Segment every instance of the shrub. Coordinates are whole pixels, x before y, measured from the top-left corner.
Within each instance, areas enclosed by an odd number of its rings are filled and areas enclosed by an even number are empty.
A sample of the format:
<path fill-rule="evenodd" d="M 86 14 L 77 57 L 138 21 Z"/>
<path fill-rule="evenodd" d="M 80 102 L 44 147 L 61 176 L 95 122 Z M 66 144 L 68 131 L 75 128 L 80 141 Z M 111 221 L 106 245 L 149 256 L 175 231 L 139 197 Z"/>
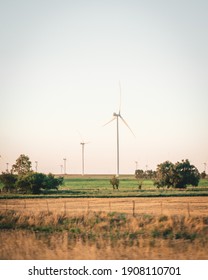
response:
<path fill-rule="evenodd" d="M 15 184 L 17 180 L 17 175 L 15 175 L 11 173 L 9 173 L 3 172 L 0 176 L 0 181 L 3 185 L 3 191 L 8 192 L 12 192 L 16 190 L 15 185 Z"/>
<path fill-rule="evenodd" d="M 195 166 L 190 164 L 189 160 L 182 160 L 182 162 L 178 162 L 174 164 L 168 161 L 158 165 L 157 170 L 157 174 L 156 179 L 154 184 L 158 187 L 162 187 L 166 186 L 167 188 L 171 187 L 178 188 L 186 188 L 187 186 L 188 185 L 197 186 L 199 182 L 200 178 L 200 174 L 196 167 Z"/>

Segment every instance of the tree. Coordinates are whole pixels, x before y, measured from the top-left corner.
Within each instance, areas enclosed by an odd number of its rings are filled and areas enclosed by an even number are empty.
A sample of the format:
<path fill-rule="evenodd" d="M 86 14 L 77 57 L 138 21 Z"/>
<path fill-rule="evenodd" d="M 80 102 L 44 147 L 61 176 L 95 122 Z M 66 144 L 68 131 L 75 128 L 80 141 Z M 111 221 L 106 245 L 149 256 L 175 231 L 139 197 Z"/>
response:
<path fill-rule="evenodd" d="M 21 154 L 17 159 L 15 164 L 12 165 L 12 171 L 13 173 L 17 173 L 19 175 L 24 175 L 32 171 L 31 166 L 31 160 L 30 162 L 29 157 L 23 154 Z"/>
<path fill-rule="evenodd" d="M 55 178 L 55 176 L 51 174 L 46 175 L 42 173 L 33 172 L 31 168 L 31 161 L 30 161 L 28 156 L 21 154 L 14 165 L 13 164 L 11 173 L 2 173 L 2 175 L 0 175 L 0 180 L 3 184 L 3 190 L 8 191 L 15 191 L 23 193 L 28 193 L 39 194 L 42 190 L 57 189 L 63 182 L 63 177 L 61 177 Z"/>
<path fill-rule="evenodd" d="M 175 165 L 175 173 L 174 184 L 175 188 L 186 188 L 187 185 L 197 186 L 199 182 L 200 178 L 200 174 L 196 167 L 195 166 L 190 164 L 189 160 L 185 159 L 187 160 L 182 160 L 182 162 L 177 162 Z"/>
<path fill-rule="evenodd" d="M 17 192 L 24 193 L 32 193 L 30 192 L 34 193 L 32 192 L 33 180 L 33 173 L 30 173 L 26 174 L 18 175 L 17 182 L 16 180 L 15 186 L 17 190 Z"/>
<path fill-rule="evenodd" d="M 203 171 L 200 176 L 201 176 L 201 179 L 205 179 L 206 177 L 206 173 L 207 172 Z"/>
<path fill-rule="evenodd" d="M 115 188 L 118 189 L 119 185 L 119 180 L 120 179 L 116 178 L 116 176 L 112 176 L 114 177 L 110 179 L 110 182 L 113 187 L 114 190 Z"/>
<path fill-rule="evenodd" d="M 16 187 L 19 192 L 28 193 L 38 194 L 41 193 L 42 190 L 57 189 L 59 185 L 61 185 L 63 182 L 63 177 L 55 178 L 53 174 L 46 175 L 42 173 L 36 173 L 32 172 L 25 175 L 19 175 L 16 183 Z"/>
<path fill-rule="evenodd" d="M 160 164 L 157 166 L 156 175 L 156 179 L 154 184 L 158 186 L 156 187 L 165 187 L 165 186 L 169 188 L 170 187 L 174 186 L 174 175 L 175 177 L 174 170 L 174 164 L 169 161 L 165 161 L 165 162 Z"/>
<path fill-rule="evenodd" d="M 49 173 L 47 177 L 45 179 L 45 183 L 46 187 L 44 188 L 49 189 L 57 189 L 58 186 L 63 184 L 63 177 L 54 178 L 56 177 L 53 174 Z"/>
<path fill-rule="evenodd" d="M 144 179 L 145 177 L 145 173 L 142 169 L 139 169 L 135 170 L 135 175 L 136 179 Z"/>
<path fill-rule="evenodd" d="M 3 172 L 0 176 L 0 181 L 3 185 L 3 191 L 8 192 L 14 192 L 15 190 L 15 184 L 17 180 L 17 175 L 11 173 L 5 172 Z"/>
<path fill-rule="evenodd" d="M 189 160 L 185 159 L 187 160 L 182 160 L 182 162 L 178 162 L 174 164 L 168 161 L 158 165 L 157 169 L 155 185 L 157 185 L 157 187 L 164 187 L 185 188 L 187 187 L 187 185 L 197 186 L 199 182 L 200 178 L 200 174 L 196 167 L 195 166 L 190 164 Z"/>

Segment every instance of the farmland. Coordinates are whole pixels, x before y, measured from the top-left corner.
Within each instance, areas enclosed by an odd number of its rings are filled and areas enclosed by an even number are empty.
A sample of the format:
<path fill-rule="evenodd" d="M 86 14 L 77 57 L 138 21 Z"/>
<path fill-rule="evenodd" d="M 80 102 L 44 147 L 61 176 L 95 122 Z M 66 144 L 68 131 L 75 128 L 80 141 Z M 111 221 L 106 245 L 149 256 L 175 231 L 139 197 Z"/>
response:
<path fill-rule="evenodd" d="M 119 190 L 113 190 L 109 182 L 109 177 L 92 176 L 76 178 L 72 176 L 66 176 L 64 185 L 57 190 L 47 192 L 40 195 L 7 194 L 1 193 L 0 206 L 0 259 L 208 259 L 208 180 L 201 180 L 199 187 L 189 187 L 185 190 L 165 189 L 157 189 L 150 180 L 143 181 L 142 190 L 138 189 L 138 182 L 132 177 L 121 177 Z"/>
<path fill-rule="evenodd" d="M 48 198 L 55 197 L 64 198 L 69 197 L 80 198 L 101 197 L 99 198 L 120 197 L 148 197 L 189 196 L 208 196 L 208 180 L 206 179 L 200 180 L 199 186 L 195 187 L 189 186 L 185 189 L 168 189 L 164 188 L 158 189 L 154 186 L 154 182 L 151 180 L 143 180 L 141 189 L 138 188 L 139 181 L 135 179 L 133 175 L 125 175 L 121 176 L 120 181 L 119 190 L 114 190 L 110 184 L 109 179 L 113 176 L 107 175 L 103 176 L 99 175 L 89 175 L 84 177 L 75 175 L 66 175 L 64 179 L 64 185 L 57 190 L 52 190 L 46 191 L 41 195 L 34 195 L 8 194 L 1 193 L 0 198 L 5 198 L 39 198 Z"/>

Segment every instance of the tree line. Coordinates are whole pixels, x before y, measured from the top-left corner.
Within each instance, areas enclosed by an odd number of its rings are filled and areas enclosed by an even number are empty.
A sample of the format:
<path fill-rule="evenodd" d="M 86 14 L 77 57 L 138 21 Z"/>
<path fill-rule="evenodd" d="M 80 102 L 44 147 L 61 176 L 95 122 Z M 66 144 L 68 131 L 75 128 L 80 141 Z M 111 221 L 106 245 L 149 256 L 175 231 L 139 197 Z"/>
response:
<path fill-rule="evenodd" d="M 189 185 L 196 186 L 198 186 L 200 179 L 201 178 L 205 178 L 206 174 L 203 176 L 205 174 L 200 174 L 198 170 L 195 166 L 190 163 L 188 159 L 184 160 L 180 161 L 182 162 L 176 162 L 175 164 L 169 161 L 166 161 L 158 165 L 156 171 L 149 170 L 145 171 L 141 170 L 136 170 L 135 173 L 135 177 L 140 181 L 139 185 L 141 186 L 143 178 L 144 179 L 153 179 L 154 181 L 154 185 L 158 187 L 158 188 L 163 187 L 171 188 L 169 187 L 178 188 L 185 188 Z"/>
<path fill-rule="evenodd" d="M 56 178 L 53 174 L 50 173 L 47 175 L 43 173 L 34 172 L 32 169 L 32 165 L 30 160 L 28 156 L 21 154 L 16 161 L 16 163 L 12 165 L 11 171 L 3 172 L 0 176 L 0 181 L 3 185 L 3 192 L 27 193 L 38 194 L 45 190 L 58 189 L 59 186 L 63 184 L 63 177 Z"/>
<path fill-rule="evenodd" d="M 32 165 L 30 160 L 28 156 L 21 154 L 17 159 L 15 164 L 12 165 L 11 171 L 3 172 L 0 176 L 0 181 L 3 185 L 3 191 L 6 192 L 27 193 L 38 194 L 45 190 L 58 189 L 59 186 L 63 184 L 63 177 L 56 178 L 53 174 L 50 173 L 47 175 L 43 173 L 34 172 L 32 169 Z M 205 177 L 204 174 L 200 174 L 196 167 L 190 163 L 188 159 L 180 161 L 174 164 L 170 161 L 166 161 L 158 165 L 156 171 L 148 170 L 144 171 L 138 168 L 135 172 L 135 176 L 138 180 L 140 189 L 142 186 L 143 180 L 149 179 L 154 181 L 154 185 L 158 188 L 162 187 L 185 188 L 189 185 L 198 186 L 200 179 Z M 116 177 L 114 180 L 118 180 Z"/>

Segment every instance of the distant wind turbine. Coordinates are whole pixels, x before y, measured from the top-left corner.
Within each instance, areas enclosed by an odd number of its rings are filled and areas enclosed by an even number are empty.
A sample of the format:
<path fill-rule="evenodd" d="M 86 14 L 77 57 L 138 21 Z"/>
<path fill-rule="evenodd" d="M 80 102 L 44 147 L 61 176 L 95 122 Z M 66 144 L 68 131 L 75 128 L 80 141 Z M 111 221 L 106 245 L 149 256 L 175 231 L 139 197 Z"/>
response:
<path fill-rule="evenodd" d="M 127 123 L 121 115 L 121 86 L 119 82 L 120 94 L 120 100 L 119 109 L 118 113 L 113 112 L 113 118 L 108 122 L 103 126 L 105 126 L 116 119 L 116 124 L 117 124 L 116 128 L 117 134 L 117 172 L 116 176 L 119 177 L 119 117 L 123 122 L 129 129 L 134 136 L 135 136 L 133 132 Z"/>
<path fill-rule="evenodd" d="M 84 176 L 84 172 L 85 162 L 85 152 L 84 154 L 85 145 L 91 143 L 89 142 L 84 142 L 84 141 L 80 133 L 78 132 L 80 136 L 82 142 L 80 144 L 82 147 L 82 176 Z"/>

